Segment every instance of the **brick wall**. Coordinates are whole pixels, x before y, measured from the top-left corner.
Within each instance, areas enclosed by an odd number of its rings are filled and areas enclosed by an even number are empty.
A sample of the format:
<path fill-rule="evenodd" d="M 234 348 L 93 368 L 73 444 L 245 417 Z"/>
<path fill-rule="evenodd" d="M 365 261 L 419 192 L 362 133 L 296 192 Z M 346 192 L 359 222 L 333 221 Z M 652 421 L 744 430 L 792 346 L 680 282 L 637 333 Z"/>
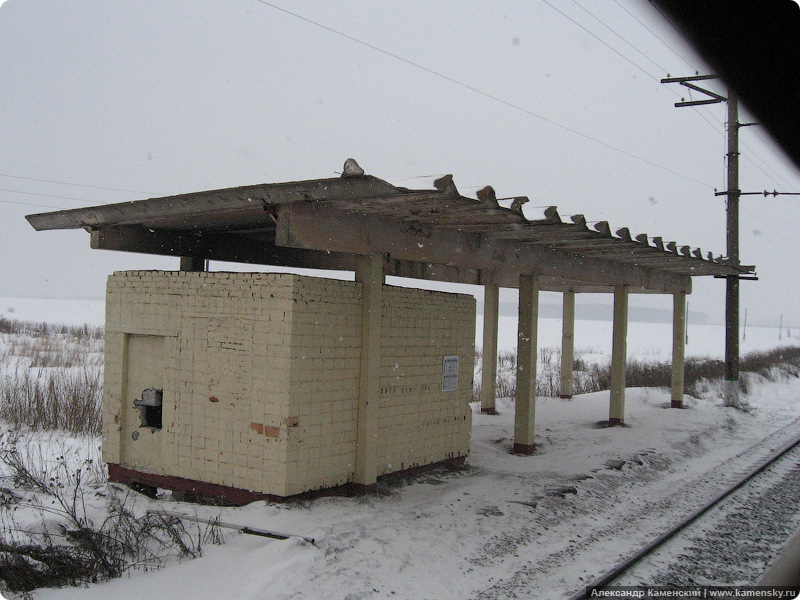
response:
<path fill-rule="evenodd" d="M 352 282 L 315 278 L 303 278 L 296 280 L 292 300 L 294 305 L 292 336 L 290 378 L 291 411 L 297 425 L 289 430 L 289 453 L 287 457 L 288 488 L 290 493 L 336 486 L 352 481 L 355 461 L 361 334 L 361 301 L 360 286 Z"/>
<path fill-rule="evenodd" d="M 116 273 L 109 278 L 107 288 L 105 389 L 104 394 L 104 460 L 140 470 L 280 495 L 285 494 L 286 458 L 288 445 L 289 351 L 293 313 L 292 290 L 296 276 L 275 274 L 206 273 L 133 271 Z M 155 387 L 163 386 L 163 429 L 157 432 L 139 431 L 137 440 L 132 439 L 139 413 L 132 405 L 140 390 L 126 390 L 125 340 L 137 335 L 166 336 L 164 382 L 152 382 Z"/>
<path fill-rule="evenodd" d="M 282 274 L 210 273 L 132 271 L 112 274 L 107 289 L 105 386 L 104 391 L 104 460 L 140 471 L 175 476 L 283 496 L 352 482 L 355 461 L 361 332 L 361 287 L 358 283 Z M 470 296 L 383 286 L 383 350 L 379 404 L 379 473 L 387 473 L 468 454 L 476 301 Z M 157 432 L 139 426 L 139 411 L 132 404 L 145 386 L 163 389 L 163 426 Z M 442 392 L 442 359 L 453 354 L 459 357 L 458 390 Z M 164 353 L 157 366 L 145 356 L 130 356 L 125 349 L 157 347 Z"/>
<path fill-rule="evenodd" d="M 468 404 L 472 396 L 475 326 L 475 300 L 472 296 L 384 286 L 382 333 L 383 343 L 380 388 L 379 439 L 379 472 L 386 473 L 468 455 L 471 424 L 471 411 Z M 459 356 L 458 387 L 453 391 L 442 391 L 443 360 L 445 356 Z"/>

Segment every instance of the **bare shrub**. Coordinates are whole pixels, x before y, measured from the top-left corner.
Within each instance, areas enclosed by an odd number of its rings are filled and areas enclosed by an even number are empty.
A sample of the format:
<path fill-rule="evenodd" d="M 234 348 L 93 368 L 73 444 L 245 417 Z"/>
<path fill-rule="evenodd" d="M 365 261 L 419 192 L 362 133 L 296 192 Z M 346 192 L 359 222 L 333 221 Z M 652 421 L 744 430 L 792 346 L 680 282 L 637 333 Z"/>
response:
<path fill-rule="evenodd" d="M 545 371 L 551 369 L 553 365 L 554 357 L 556 362 L 560 362 L 560 349 L 549 347 L 544 347 L 539 349 L 538 356 L 538 361 L 539 363 Z"/>
<path fill-rule="evenodd" d="M 180 519 L 162 513 L 134 511 L 135 496 L 129 489 L 123 496 L 116 487 L 106 488 L 111 492 L 106 515 L 101 524 L 94 523 L 87 512 L 86 494 L 98 490 L 97 467 L 89 460 L 74 470 L 62 456 L 49 466 L 20 452 L 16 445 L 5 445 L 0 452 L 0 464 L 4 465 L 15 488 L 26 491 L 24 500 L 15 494 L 12 509 L 26 508 L 39 513 L 44 524 L 46 515 L 55 516 L 59 523 L 57 532 L 44 528 L 34 531 L 26 530 L 16 525 L 7 505 L 0 505 L 0 581 L 8 590 L 26 595 L 40 587 L 75 585 L 118 577 L 131 568 L 159 568 L 168 558 L 200 557 L 204 543 L 219 543 L 223 538 L 214 524 L 189 532 Z"/>
<path fill-rule="evenodd" d="M 748 354 L 740 360 L 739 388 L 744 395 L 748 394 L 751 383 L 748 373 L 757 374 L 772 382 L 790 377 L 800 377 L 800 347 L 785 347 Z M 700 357 L 690 357 L 685 361 L 684 370 L 685 393 L 691 396 L 700 397 L 716 394 L 720 387 L 714 383 L 723 380 L 725 367 L 723 360 Z M 626 364 L 626 386 L 662 388 L 671 386 L 672 363 L 631 360 Z M 573 360 L 573 393 L 582 394 L 610 389 L 611 377 L 610 363 L 589 364 L 579 355 Z M 544 348 L 539 351 L 539 370 L 537 374 L 537 396 L 557 397 L 560 393 L 560 353 L 552 348 Z M 514 397 L 516 389 L 516 353 L 507 349 L 498 356 L 497 397 Z M 478 385 L 476 398 L 480 398 L 480 389 Z"/>
<path fill-rule="evenodd" d="M 499 352 L 498 357 L 498 370 L 503 371 L 507 370 L 512 371 L 516 371 L 517 361 L 517 354 L 515 350 L 504 350 Z"/>
<path fill-rule="evenodd" d="M 29 369 L 18 369 L 13 376 L 0 380 L 0 419 L 17 427 L 26 426 L 33 430 L 61 430 L 77 434 L 97 435 L 101 430 L 102 412 L 102 376 L 99 370 L 86 367 L 80 369 L 65 369 L 33 371 Z"/>
<path fill-rule="evenodd" d="M 672 369 L 671 364 L 662 362 L 651 362 L 635 360 L 630 360 L 626 366 L 626 386 L 631 387 L 649 387 L 653 388 L 662 387 L 669 387 L 671 384 L 671 375 Z"/>
<path fill-rule="evenodd" d="M 22 321 L 14 319 L 10 319 L 0 316 L 0 333 L 18 335 L 28 335 L 36 337 L 45 337 L 57 334 L 73 337 L 79 339 L 94 339 L 101 340 L 104 335 L 104 330 L 102 326 L 96 326 L 87 324 L 79 325 L 51 324 L 53 323 Z"/>

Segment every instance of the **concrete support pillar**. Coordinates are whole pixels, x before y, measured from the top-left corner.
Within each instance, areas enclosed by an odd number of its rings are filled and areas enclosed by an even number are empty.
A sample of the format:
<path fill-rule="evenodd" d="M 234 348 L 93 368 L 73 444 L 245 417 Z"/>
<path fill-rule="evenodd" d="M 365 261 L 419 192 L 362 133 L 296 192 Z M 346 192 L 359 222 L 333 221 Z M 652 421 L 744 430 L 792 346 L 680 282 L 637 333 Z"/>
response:
<path fill-rule="evenodd" d="M 534 450 L 534 436 L 537 357 L 539 277 L 534 274 L 521 274 L 519 282 L 519 305 L 515 416 L 514 452 L 521 454 L 532 454 Z"/>
<path fill-rule="evenodd" d="M 625 403 L 626 368 L 628 308 L 628 288 L 624 286 L 615 288 L 614 295 L 613 332 L 611 369 L 609 426 L 624 425 Z"/>
<path fill-rule="evenodd" d="M 180 259 L 180 271 L 202 272 L 207 270 L 206 263 L 206 259 L 194 256 L 182 256 Z"/>
<path fill-rule="evenodd" d="M 358 257 L 356 265 L 356 279 L 362 286 L 361 354 L 357 422 L 357 437 L 356 460 L 354 472 L 354 483 L 365 488 L 373 487 L 376 483 L 378 473 L 377 456 L 378 428 L 378 406 L 381 346 L 382 289 L 384 281 L 383 270 L 383 259 L 381 255 Z"/>
<path fill-rule="evenodd" d="M 481 412 L 489 414 L 497 414 L 495 403 L 496 399 L 497 364 L 498 319 L 499 311 L 499 286 L 492 284 L 486 284 L 484 288 L 483 346 L 483 353 L 481 387 Z"/>
<path fill-rule="evenodd" d="M 562 332 L 560 397 L 564 399 L 572 398 L 573 394 L 574 372 L 573 374 L 574 354 L 575 307 L 575 291 L 569 290 L 564 292 L 563 297 Z"/>
<path fill-rule="evenodd" d="M 673 295 L 673 343 L 672 362 L 671 385 L 671 408 L 683 408 L 684 384 L 685 345 L 686 323 L 686 293 L 677 293 Z"/>

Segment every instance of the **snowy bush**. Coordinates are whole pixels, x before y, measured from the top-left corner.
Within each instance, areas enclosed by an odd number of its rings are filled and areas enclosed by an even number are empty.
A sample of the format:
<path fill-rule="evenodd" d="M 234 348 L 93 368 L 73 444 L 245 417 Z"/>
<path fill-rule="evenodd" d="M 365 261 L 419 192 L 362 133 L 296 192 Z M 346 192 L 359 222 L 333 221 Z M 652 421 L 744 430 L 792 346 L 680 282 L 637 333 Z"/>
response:
<path fill-rule="evenodd" d="M 148 501 L 127 488 L 108 484 L 104 464 L 88 448 L 87 443 L 71 445 L 55 434 L 48 438 L 34 438 L 32 433 L 5 433 L 0 441 L 0 470 L 3 476 L 0 482 L 0 589 L 27 597 L 34 589 L 94 582 L 118 577 L 132 568 L 150 569 L 159 567 L 172 558 L 193 558 L 201 555 L 203 546 L 221 540 L 215 523 L 188 530 L 180 519 L 155 511 L 147 510 Z"/>
<path fill-rule="evenodd" d="M 752 353 L 743 357 L 740 363 L 740 375 L 739 382 L 741 393 L 748 395 L 750 374 L 755 374 L 767 381 L 780 381 L 792 377 L 800 377 L 800 347 L 784 347 L 766 351 Z M 724 361 L 703 357 L 690 357 L 685 362 L 684 375 L 685 393 L 696 398 L 721 397 L 724 374 Z M 608 360 L 596 362 L 586 360 L 585 356 L 595 354 L 591 349 L 576 350 L 573 365 L 573 393 L 577 395 L 610 389 L 611 369 Z M 671 384 L 672 363 L 666 361 L 642 360 L 633 358 L 628 360 L 626 367 L 626 387 L 668 388 Z M 560 348 L 539 348 L 537 370 L 537 395 L 541 397 L 556 397 L 560 396 L 561 358 Z M 499 352 L 498 359 L 496 398 L 514 398 L 516 390 L 516 369 L 517 357 L 514 351 L 507 350 Z M 477 351 L 475 365 L 475 400 L 480 400 L 482 353 Z"/>
<path fill-rule="evenodd" d="M 29 323 L 0 318 L 0 419 L 16 427 L 25 427 L 35 430 L 61 430 L 76 434 L 97 435 L 101 428 L 103 328 L 85 326 L 74 327 Z"/>

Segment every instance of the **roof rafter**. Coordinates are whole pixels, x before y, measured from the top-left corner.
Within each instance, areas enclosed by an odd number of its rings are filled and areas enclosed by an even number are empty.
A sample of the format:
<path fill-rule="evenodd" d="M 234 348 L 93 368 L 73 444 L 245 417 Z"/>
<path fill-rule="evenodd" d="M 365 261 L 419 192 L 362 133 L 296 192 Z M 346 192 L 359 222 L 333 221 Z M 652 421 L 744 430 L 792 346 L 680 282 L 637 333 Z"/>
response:
<path fill-rule="evenodd" d="M 479 191 L 477 199 L 461 196 L 449 175 L 434 182 L 434 189 L 413 190 L 395 186 L 374 177 L 360 174 L 326 179 L 239 187 L 26 216 L 36 230 L 82 228 L 91 231 L 91 247 L 176 256 L 193 256 L 215 260 L 324 269 L 352 270 L 355 256 L 372 253 L 384 254 L 384 273 L 466 283 L 494 283 L 515 288 L 520 273 L 535 272 L 541 276 L 544 290 L 606 291 L 625 285 L 633 292 L 670 293 L 691 291 L 691 276 L 706 275 L 720 277 L 752 274 L 753 267 L 733 267 L 720 257 L 642 233 L 634 237 L 626 227 L 613 232 L 608 222 L 589 223 L 582 214 L 563 221 L 555 206 L 544 208 L 541 218 L 527 219 L 522 209 L 527 197 L 512 198 L 510 207 L 501 206 L 490 186 Z"/>

